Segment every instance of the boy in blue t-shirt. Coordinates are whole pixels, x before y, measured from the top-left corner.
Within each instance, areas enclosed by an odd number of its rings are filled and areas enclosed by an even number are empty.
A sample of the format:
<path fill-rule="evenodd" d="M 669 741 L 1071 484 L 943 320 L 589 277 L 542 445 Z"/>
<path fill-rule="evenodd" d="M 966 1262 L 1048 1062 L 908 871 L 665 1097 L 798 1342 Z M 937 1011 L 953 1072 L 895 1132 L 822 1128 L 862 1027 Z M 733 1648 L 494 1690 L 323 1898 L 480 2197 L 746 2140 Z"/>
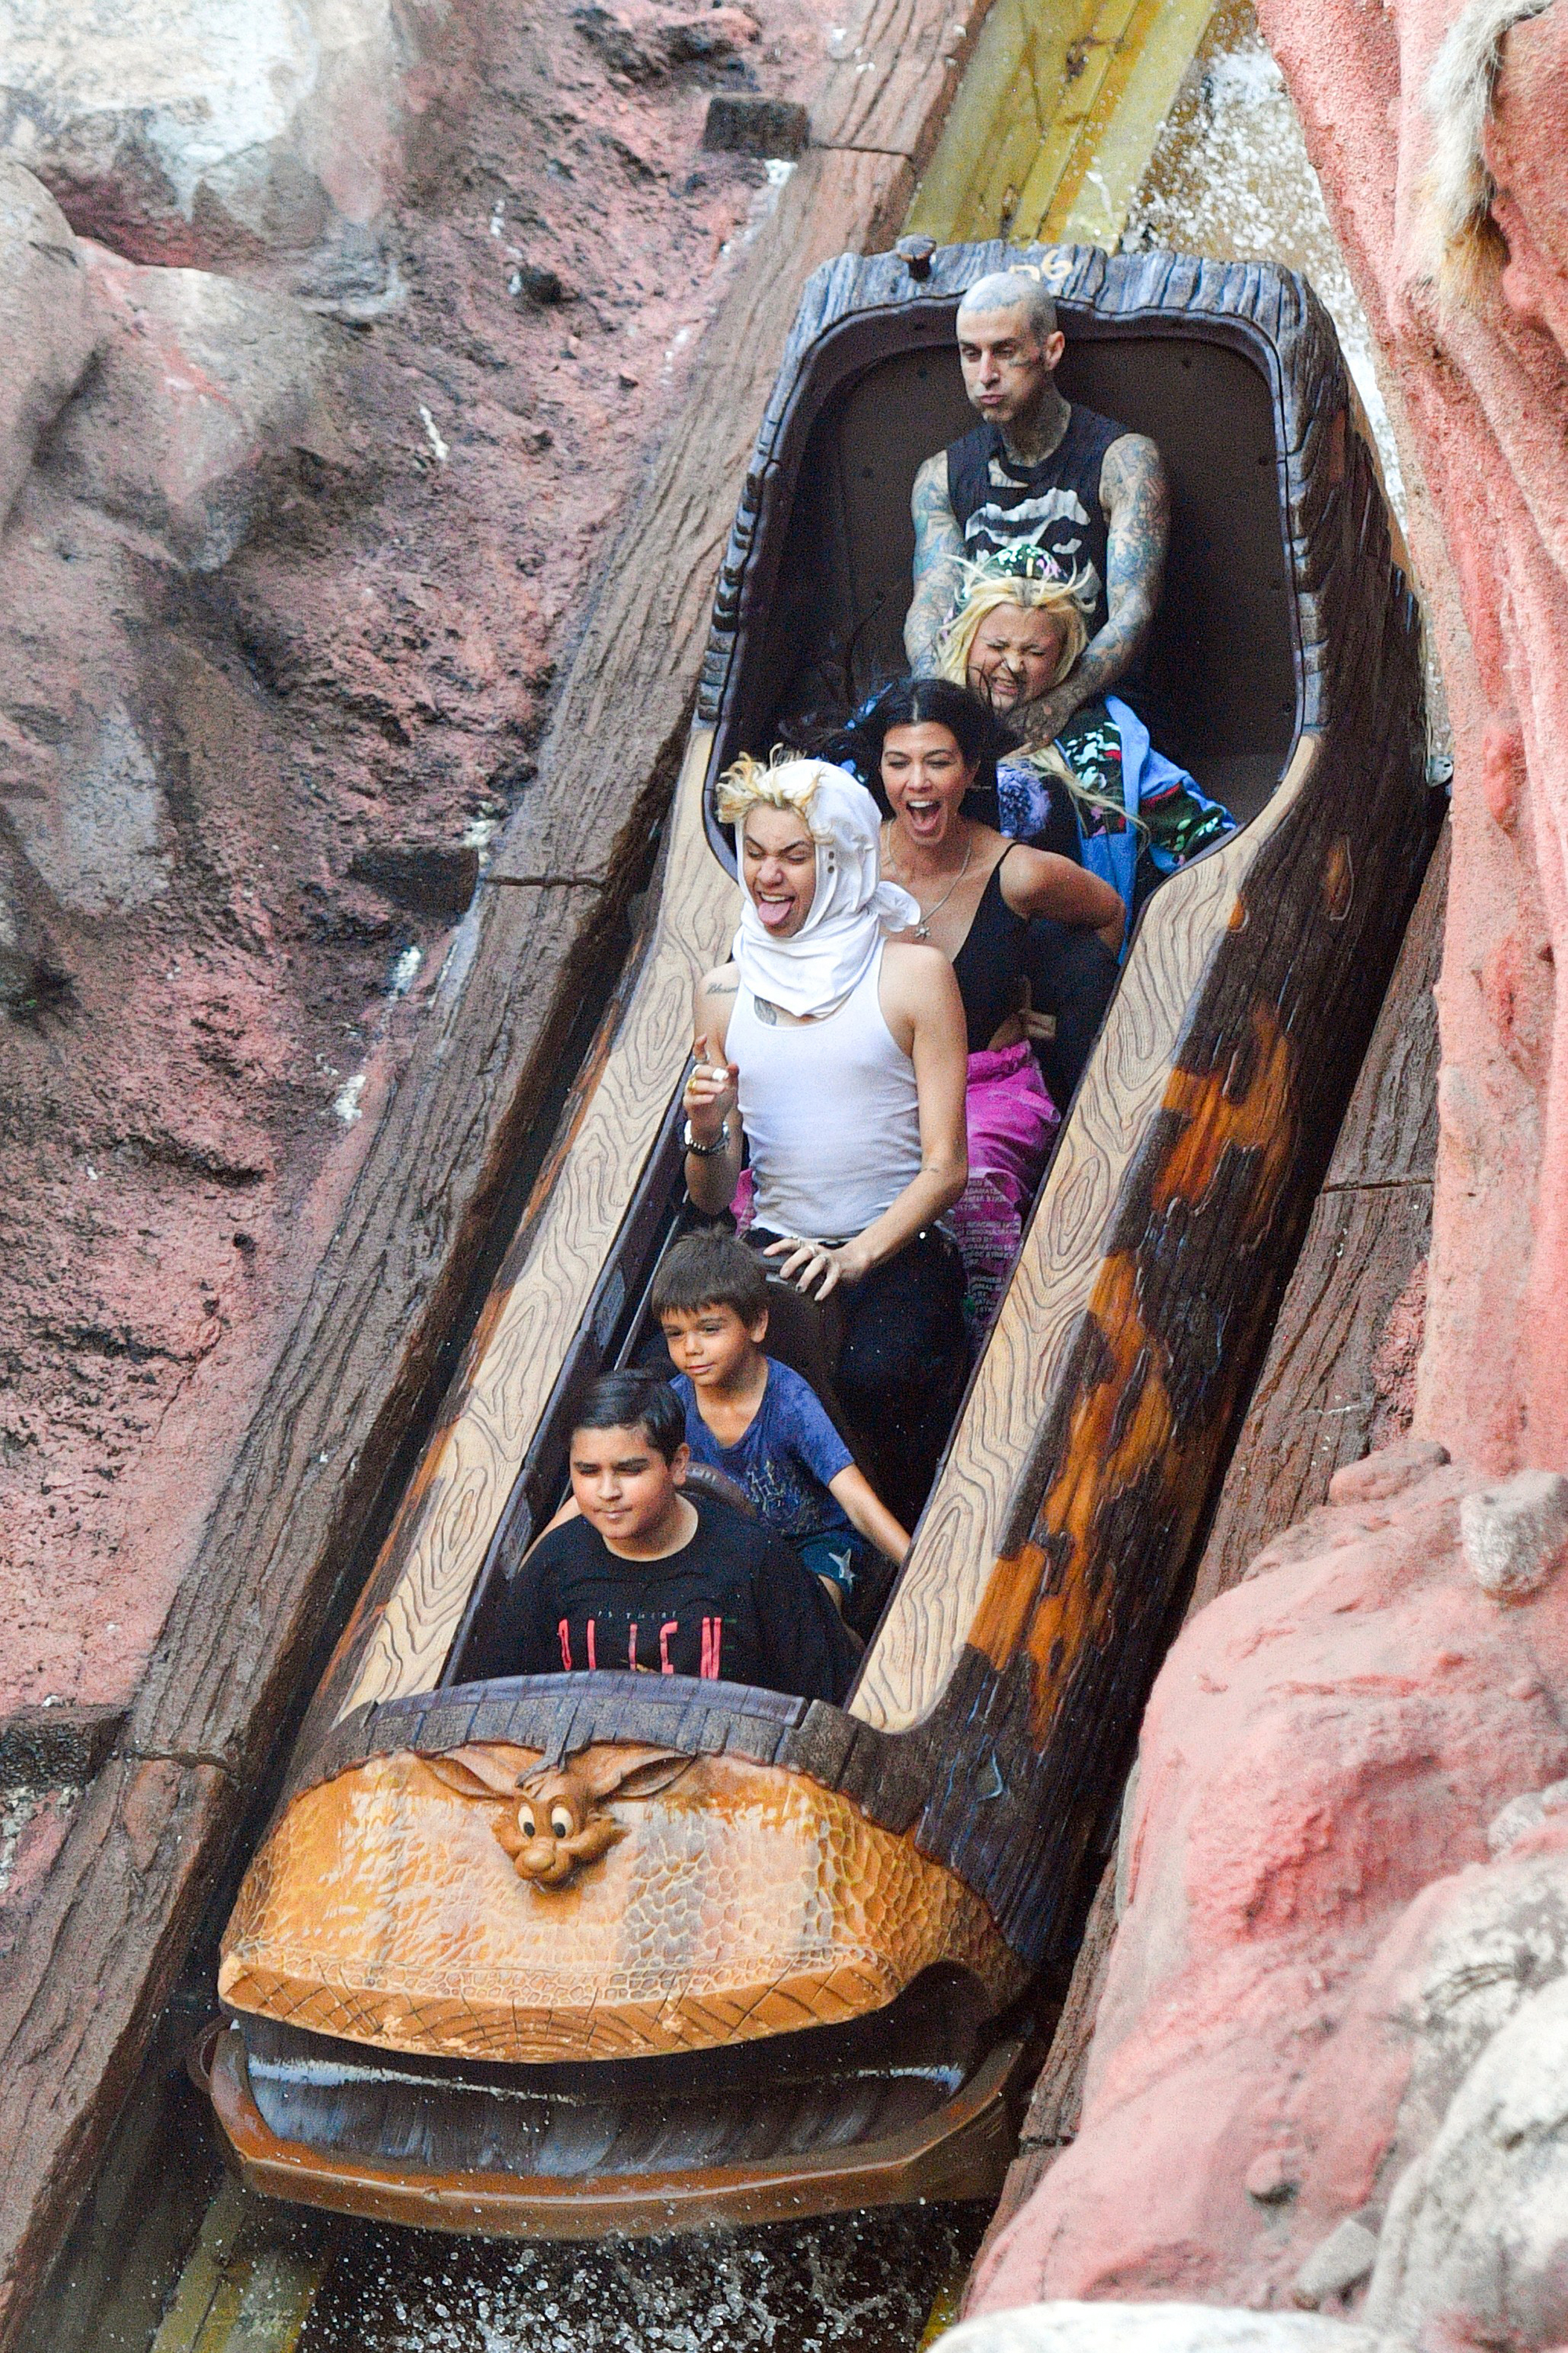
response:
<path fill-rule="evenodd" d="M 687 1439 L 693 1459 L 714 1466 L 740 1483 L 763 1522 L 787 1538 L 847 1610 L 858 1582 L 883 1588 L 887 1577 L 879 1556 L 899 1563 L 909 1548 L 909 1535 L 877 1497 L 811 1387 L 798 1373 L 763 1353 L 768 1321 L 765 1271 L 756 1254 L 724 1232 L 688 1235 L 672 1249 L 657 1273 L 650 1303 L 677 1373 L 672 1385 L 685 1409 Z"/>

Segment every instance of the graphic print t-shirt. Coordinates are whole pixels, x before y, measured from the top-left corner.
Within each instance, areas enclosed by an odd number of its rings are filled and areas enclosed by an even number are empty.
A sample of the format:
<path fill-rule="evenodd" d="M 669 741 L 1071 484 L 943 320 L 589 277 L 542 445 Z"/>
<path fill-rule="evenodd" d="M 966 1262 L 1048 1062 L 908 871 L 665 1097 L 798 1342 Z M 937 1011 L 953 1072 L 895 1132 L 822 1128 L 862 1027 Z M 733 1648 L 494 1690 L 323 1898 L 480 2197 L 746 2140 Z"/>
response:
<path fill-rule="evenodd" d="M 679 1551 L 656 1561 L 629 1561 L 613 1555 L 586 1518 L 573 1519 L 545 1536 L 520 1569 L 510 1603 L 510 1672 L 524 1675 L 629 1669 L 715 1679 L 836 1702 L 847 1689 L 858 1655 L 831 1599 L 792 1548 L 770 1529 L 709 1498 L 693 1499 L 698 1519 L 691 1539 Z"/>
<path fill-rule="evenodd" d="M 831 1480 L 854 1461 L 810 1384 L 792 1368 L 769 1358 L 767 1381 L 758 1410 L 740 1440 L 731 1448 L 721 1445 L 701 1419 L 694 1386 L 688 1376 L 679 1375 L 671 1383 L 686 1411 L 686 1439 L 695 1460 L 712 1465 L 737 1482 L 767 1527 L 792 1538 L 838 1532 L 849 1525 L 847 1514 L 829 1491 Z"/>

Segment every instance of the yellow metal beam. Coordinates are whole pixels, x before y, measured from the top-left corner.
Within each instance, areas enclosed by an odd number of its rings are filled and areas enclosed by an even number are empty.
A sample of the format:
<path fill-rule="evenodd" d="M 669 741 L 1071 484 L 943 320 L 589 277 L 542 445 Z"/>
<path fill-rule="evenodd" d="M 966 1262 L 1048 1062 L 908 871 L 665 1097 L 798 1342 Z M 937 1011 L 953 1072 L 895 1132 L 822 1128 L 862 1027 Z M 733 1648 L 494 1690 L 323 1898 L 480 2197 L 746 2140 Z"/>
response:
<path fill-rule="evenodd" d="M 289 2228 L 289 2219 L 232 2181 L 226 2183 L 211 2205 L 151 2348 L 151 2353 L 295 2353 L 334 2244 L 337 2226 L 310 2218 Z"/>
<path fill-rule="evenodd" d="M 1119 240 L 1166 115 L 1211 15 L 1215 0 L 994 0 L 932 160 L 913 198 L 907 227 L 945 243 L 1001 237 L 1013 242 L 1089 242 L 1113 248 Z"/>

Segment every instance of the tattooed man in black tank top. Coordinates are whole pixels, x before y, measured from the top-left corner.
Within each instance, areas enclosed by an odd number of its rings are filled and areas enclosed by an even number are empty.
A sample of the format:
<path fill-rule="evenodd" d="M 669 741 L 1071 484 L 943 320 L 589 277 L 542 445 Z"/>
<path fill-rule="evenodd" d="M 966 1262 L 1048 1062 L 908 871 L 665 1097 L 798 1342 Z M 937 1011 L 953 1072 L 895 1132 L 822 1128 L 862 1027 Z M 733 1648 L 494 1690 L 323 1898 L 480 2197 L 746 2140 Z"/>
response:
<path fill-rule="evenodd" d="M 924 463 L 916 475 L 911 501 L 915 527 L 914 596 L 905 625 L 905 649 L 916 674 L 933 670 L 937 638 L 960 586 L 961 563 L 1027 540 L 1066 574 L 1091 574 L 1094 603 L 1089 646 L 1068 677 L 1028 712 L 1030 739 L 1049 743 L 1083 702 L 1132 681 L 1158 604 L 1168 539 L 1169 499 L 1159 451 L 1152 441 L 1062 397 L 1054 375 L 1066 345 L 1050 296 L 1036 275 L 1023 267 L 986 277 L 965 294 L 957 315 L 957 337 L 966 391 L 983 423 Z"/>

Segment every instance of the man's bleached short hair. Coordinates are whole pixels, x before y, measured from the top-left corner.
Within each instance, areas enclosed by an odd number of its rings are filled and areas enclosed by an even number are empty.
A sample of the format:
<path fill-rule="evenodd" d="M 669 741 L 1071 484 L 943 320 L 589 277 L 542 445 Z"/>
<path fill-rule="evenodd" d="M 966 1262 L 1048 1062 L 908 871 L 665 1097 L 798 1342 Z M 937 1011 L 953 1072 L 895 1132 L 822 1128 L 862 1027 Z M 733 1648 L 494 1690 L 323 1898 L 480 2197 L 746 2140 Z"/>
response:
<path fill-rule="evenodd" d="M 1021 267 L 990 273 L 963 293 L 957 316 L 961 323 L 966 315 L 987 314 L 1016 307 L 1021 310 L 1037 342 L 1042 343 L 1058 329 L 1055 302 L 1037 275 L 1029 269 Z"/>

